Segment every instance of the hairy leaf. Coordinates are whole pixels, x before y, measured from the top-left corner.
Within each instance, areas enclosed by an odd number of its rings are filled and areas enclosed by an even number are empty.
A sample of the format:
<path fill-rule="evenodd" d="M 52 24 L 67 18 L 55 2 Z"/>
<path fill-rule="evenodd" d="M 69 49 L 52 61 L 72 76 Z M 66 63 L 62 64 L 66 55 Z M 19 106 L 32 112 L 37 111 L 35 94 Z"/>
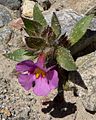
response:
<path fill-rule="evenodd" d="M 59 65 L 63 68 L 68 71 L 72 71 L 76 70 L 76 66 L 72 56 L 70 53 L 70 51 L 63 47 L 58 47 L 57 49 L 57 53 L 56 51 L 57 55 L 56 58 Z"/>
<path fill-rule="evenodd" d="M 41 38 L 31 37 L 26 37 L 25 40 L 28 47 L 34 50 L 36 50 L 41 49 L 45 47 L 45 40 Z"/>
<path fill-rule="evenodd" d="M 14 51 L 7 54 L 4 54 L 5 57 L 6 55 L 6 57 L 15 61 L 19 61 L 17 62 L 29 59 L 33 60 L 36 56 L 34 55 L 33 54 L 31 51 L 29 51 L 22 49 L 18 49 Z"/>
<path fill-rule="evenodd" d="M 88 15 L 90 16 L 86 16 L 84 17 L 78 22 L 77 23 L 73 29 L 70 35 L 69 36 L 71 44 L 72 45 L 73 45 L 79 41 L 83 36 L 87 30 L 91 21 L 93 17 L 93 15 Z"/>
<path fill-rule="evenodd" d="M 39 22 L 43 27 L 47 26 L 47 23 L 43 15 L 38 6 L 38 4 L 35 4 L 33 10 L 33 20 Z"/>
<path fill-rule="evenodd" d="M 42 30 L 43 30 L 43 26 L 39 23 L 35 21 L 25 18 L 22 18 L 25 26 L 25 30 L 28 34 L 30 36 L 39 36 Z"/>
<path fill-rule="evenodd" d="M 57 38 L 61 33 L 61 27 L 58 19 L 55 13 L 53 11 L 53 15 L 51 21 L 51 26 L 53 30 L 56 35 Z"/>

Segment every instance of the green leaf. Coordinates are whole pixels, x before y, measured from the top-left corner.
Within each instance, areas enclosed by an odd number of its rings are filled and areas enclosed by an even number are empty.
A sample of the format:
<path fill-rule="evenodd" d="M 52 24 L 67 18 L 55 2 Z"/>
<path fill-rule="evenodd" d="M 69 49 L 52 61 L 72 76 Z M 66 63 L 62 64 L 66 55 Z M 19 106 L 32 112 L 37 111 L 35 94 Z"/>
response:
<path fill-rule="evenodd" d="M 72 45 L 73 45 L 79 41 L 83 36 L 87 30 L 91 21 L 93 17 L 93 15 L 88 15 L 90 16 L 86 16 L 84 17 L 78 22 L 77 23 L 73 29 L 70 35 L 69 36 L 71 44 Z"/>
<path fill-rule="evenodd" d="M 47 23 L 43 15 L 38 6 L 38 4 L 35 4 L 33 10 L 33 20 L 39 22 L 43 27 L 47 26 Z"/>
<path fill-rule="evenodd" d="M 25 30 L 28 34 L 30 36 L 39 36 L 43 29 L 43 26 L 39 23 L 35 21 L 29 19 L 23 18 L 22 18 L 25 26 Z"/>
<path fill-rule="evenodd" d="M 30 59 L 32 60 L 36 58 L 35 54 L 34 56 L 33 53 L 30 51 L 29 51 L 22 49 L 18 49 L 14 51 L 7 54 L 4 54 L 4 56 L 15 61 L 19 61 L 18 62 L 25 60 Z"/>
<path fill-rule="evenodd" d="M 56 58 L 59 65 L 64 69 L 68 71 L 72 71 L 76 70 L 76 66 L 72 56 L 70 53 L 70 51 L 63 47 L 58 47 L 57 49 L 57 53 L 56 51 L 57 55 Z"/>
<path fill-rule="evenodd" d="M 53 15 L 51 21 L 51 26 L 53 30 L 56 35 L 57 38 L 61 33 L 61 27 L 58 19 L 55 13 L 53 11 Z"/>
<path fill-rule="evenodd" d="M 32 50 L 36 50 L 44 48 L 46 43 L 45 44 L 45 40 L 41 38 L 31 37 L 26 37 L 25 40 L 28 47 L 34 49 Z"/>

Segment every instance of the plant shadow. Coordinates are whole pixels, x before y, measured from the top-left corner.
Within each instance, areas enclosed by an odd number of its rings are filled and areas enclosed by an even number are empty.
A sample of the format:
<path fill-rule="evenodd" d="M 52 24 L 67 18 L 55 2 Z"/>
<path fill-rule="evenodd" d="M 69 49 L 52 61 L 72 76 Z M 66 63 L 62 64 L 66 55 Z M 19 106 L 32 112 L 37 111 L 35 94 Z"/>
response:
<path fill-rule="evenodd" d="M 44 101 L 43 105 L 48 105 L 47 108 L 42 108 L 42 112 L 46 114 L 46 113 L 50 113 L 51 116 L 55 118 L 62 118 L 67 116 L 71 114 L 74 114 L 77 110 L 77 108 L 75 104 L 77 103 L 65 102 L 67 101 L 65 101 L 62 93 L 61 93 L 57 94 L 57 95 L 54 99 L 53 101 L 45 102 Z"/>
<path fill-rule="evenodd" d="M 62 118 L 67 116 L 71 114 L 74 114 L 77 110 L 76 103 L 66 102 L 64 98 L 64 91 L 63 87 L 65 83 L 66 85 L 66 81 L 68 78 L 68 72 L 63 69 L 58 69 L 58 66 L 57 69 L 59 77 L 59 80 L 58 93 L 54 99 L 52 100 L 54 101 L 44 102 L 43 105 L 47 105 L 47 108 L 42 108 L 42 112 L 46 114 L 47 113 L 49 113 L 52 117 L 57 118 Z M 66 74 L 65 75 L 65 76 L 62 75 Z"/>
<path fill-rule="evenodd" d="M 64 98 L 64 92 L 63 85 L 67 83 L 65 82 L 69 79 L 68 75 L 69 77 L 69 73 L 67 72 L 68 71 L 62 70 L 59 69 L 58 73 L 61 73 L 64 75 L 65 73 L 66 77 L 62 78 L 63 76 L 60 75 L 62 74 L 59 74 L 60 81 L 59 82 L 58 92 L 57 96 L 53 99 L 53 101 L 44 102 L 43 105 L 45 105 L 48 107 L 42 108 L 42 112 L 46 114 L 46 113 L 50 113 L 51 116 L 55 118 L 62 118 L 67 116 L 71 114 L 74 114 L 77 110 L 77 108 L 76 103 L 66 102 Z M 71 82 L 85 89 L 87 89 L 87 88 L 83 80 L 82 79 L 82 78 L 79 72 L 75 71 L 71 72 L 70 73 L 71 73 L 70 80 Z M 74 85 L 74 89 L 72 89 L 74 93 L 75 97 L 76 96 L 76 92 L 77 92 L 75 88 L 76 88 Z"/>
<path fill-rule="evenodd" d="M 61 69 L 57 66 L 56 70 L 58 71 L 59 79 L 59 83 L 58 92 L 57 96 L 53 99 L 53 101 L 44 102 L 44 103 L 42 104 L 46 106 L 43 108 L 42 107 L 42 112 L 46 114 L 49 113 L 52 117 L 57 118 L 62 118 L 75 113 L 77 110 L 77 108 L 76 103 L 66 102 L 64 98 L 64 91 L 63 86 L 67 84 L 66 83 L 69 79 L 74 85 L 73 91 L 75 96 L 78 96 L 76 92 L 78 92 L 75 90 L 77 90 L 75 85 L 77 85 L 87 90 L 87 88 L 82 78 L 82 77 L 78 71 L 69 72 L 63 69 Z M 84 47 L 80 50 L 76 51 L 76 49 L 78 47 L 82 47 L 78 45 L 80 44 L 78 43 L 77 42 L 76 46 L 74 46 L 71 48 L 71 52 L 73 50 L 75 51 L 74 53 L 76 54 L 72 54 L 75 61 L 78 57 L 79 57 L 83 56 L 92 52 L 96 50 L 96 41 L 89 42 L 91 38 L 94 35 L 96 35 L 96 31 L 92 31 L 88 29 L 86 33 L 83 37 L 80 42 L 82 46 L 84 39 L 88 39 L 89 41 L 88 45 L 85 47 Z M 70 77 L 69 75 L 70 73 Z M 90 36 L 90 39 L 89 38 Z M 86 42 L 85 43 L 86 45 Z"/>

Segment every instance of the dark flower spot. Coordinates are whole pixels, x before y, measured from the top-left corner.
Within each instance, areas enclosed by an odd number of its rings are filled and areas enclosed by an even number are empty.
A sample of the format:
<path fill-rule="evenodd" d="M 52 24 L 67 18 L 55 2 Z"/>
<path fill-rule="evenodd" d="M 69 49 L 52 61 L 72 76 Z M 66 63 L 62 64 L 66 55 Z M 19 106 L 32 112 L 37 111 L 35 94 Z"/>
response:
<path fill-rule="evenodd" d="M 35 85 L 35 81 L 32 82 L 32 87 L 36 86 Z"/>

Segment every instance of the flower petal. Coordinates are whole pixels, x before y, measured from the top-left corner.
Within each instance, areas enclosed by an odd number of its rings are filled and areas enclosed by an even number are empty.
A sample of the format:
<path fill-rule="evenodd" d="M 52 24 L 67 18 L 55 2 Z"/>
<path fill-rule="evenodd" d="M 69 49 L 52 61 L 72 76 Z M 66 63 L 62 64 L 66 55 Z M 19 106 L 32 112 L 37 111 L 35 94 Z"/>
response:
<path fill-rule="evenodd" d="M 32 85 L 33 80 L 34 82 L 33 77 L 33 75 L 24 74 L 20 74 L 18 80 L 21 85 L 21 86 L 25 88 L 25 90 L 27 90 L 31 89 Z"/>
<path fill-rule="evenodd" d="M 44 53 L 40 53 L 37 61 L 37 65 L 43 68 L 44 66 L 46 57 Z"/>
<path fill-rule="evenodd" d="M 19 72 L 32 71 L 34 71 L 35 63 L 34 65 L 33 61 L 29 60 L 24 60 L 26 61 L 23 61 L 17 64 L 16 66 L 16 70 Z"/>
<path fill-rule="evenodd" d="M 33 91 L 36 95 L 41 96 L 47 96 L 48 94 L 51 90 L 49 86 L 46 78 L 39 77 L 39 78 L 35 80 L 35 88 L 34 86 Z"/>
<path fill-rule="evenodd" d="M 59 77 L 58 79 L 58 74 L 56 70 L 51 70 L 53 71 L 49 71 L 47 74 L 47 78 L 49 82 L 49 85 L 51 90 L 56 88 L 57 86 L 58 88 Z"/>

